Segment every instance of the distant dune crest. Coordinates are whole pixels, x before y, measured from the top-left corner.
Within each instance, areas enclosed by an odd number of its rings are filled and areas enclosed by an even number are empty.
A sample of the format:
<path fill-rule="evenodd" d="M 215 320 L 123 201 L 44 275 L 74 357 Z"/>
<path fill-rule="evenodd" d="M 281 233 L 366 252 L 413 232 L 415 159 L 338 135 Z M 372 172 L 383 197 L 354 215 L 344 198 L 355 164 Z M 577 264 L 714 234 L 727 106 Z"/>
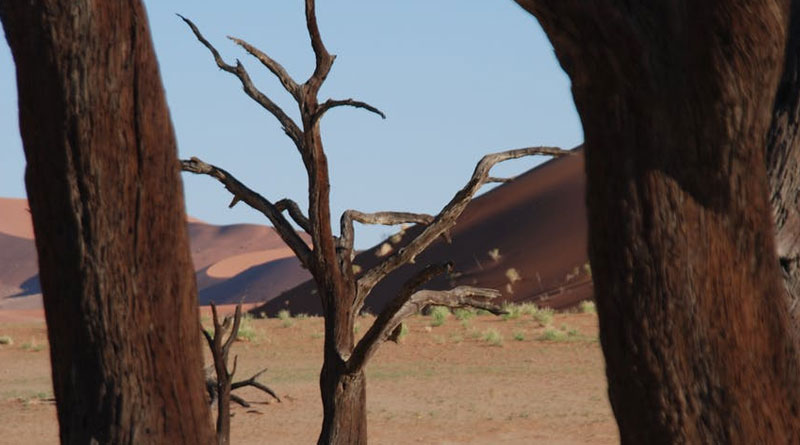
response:
<path fill-rule="evenodd" d="M 457 272 L 448 279 L 442 278 L 430 284 L 435 288 L 466 284 L 499 289 L 507 301 L 532 301 L 558 308 L 571 306 L 592 295 L 591 276 L 587 254 L 587 228 L 584 200 L 585 184 L 582 155 L 552 160 L 477 198 L 469 205 L 452 232 L 453 243 L 449 245 L 438 241 L 419 257 L 415 265 L 401 269 L 378 286 L 366 303 L 366 309 L 376 312 L 396 293 L 402 284 L 415 270 L 428 264 L 454 260 Z M 321 307 L 310 277 L 271 227 L 251 224 L 216 226 L 190 217 L 188 221 L 192 253 L 199 290 L 199 303 L 268 302 L 260 308 L 270 314 L 286 308 L 295 313 L 320 314 Z M 0 198 L 0 309 L 41 309 L 33 232 L 26 199 Z M 364 271 L 381 261 L 380 250 L 400 248 L 420 228 L 411 227 L 405 232 L 359 254 L 355 263 Z"/>

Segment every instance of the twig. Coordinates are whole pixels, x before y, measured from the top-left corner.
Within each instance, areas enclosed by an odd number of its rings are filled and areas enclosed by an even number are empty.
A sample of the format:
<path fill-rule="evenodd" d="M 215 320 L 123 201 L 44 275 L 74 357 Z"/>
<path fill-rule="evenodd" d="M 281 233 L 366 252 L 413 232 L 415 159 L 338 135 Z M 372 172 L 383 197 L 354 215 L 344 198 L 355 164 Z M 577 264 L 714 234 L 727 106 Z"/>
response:
<path fill-rule="evenodd" d="M 278 120 L 283 127 L 284 131 L 295 144 L 305 160 L 307 156 L 303 147 L 302 136 L 302 132 L 298 125 L 274 102 L 262 92 L 255 87 L 247 71 L 239 60 L 235 66 L 226 63 L 222 58 L 217 50 L 201 33 L 197 26 L 190 20 L 178 14 L 178 15 L 191 29 L 196 37 L 211 53 L 216 63 L 219 68 L 236 76 L 240 81 L 246 94 L 268 111 Z M 276 73 L 282 82 L 291 79 L 287 73 L 285 79 Z"/>
<path fill-rule="evenodd" d="M 254 209 L 259 211 L 269 219 L 282 239 L 293 251 L 304 266 L 308 269 L 310 258 L 311 250 L 284 217 L 279 209 L 268 200 L 243 184 L 225 170 L 205 162 L 193 156 L 190 160 L 181 160 L 182 170 L 198 174 L 205 174 L 215 178 L 224 185 L 226 189 L 232 193 L 234 197 L 246 203 Z"/>
<path fill-rule="evenodd" d="M 228 38 L 240 46 L 257 59 L 270 71 L 276 76 L 287 91 L 298 101 L 300 97 L 300 87 L 288 73 L 283 66 L 265 53 L 257 48 L 251 45 L 245 41 L 228 35 Z"/>
<path fill-rule="evenodd" d="M 333 108 L 341 106 L 350 106 L 355 108 L 359 108 L 367 110 L 378 115 L 383 119 L 386 119 L 385 114 L 377 108 L 364 102 L 351 99 L 337 100 L 329 99 L 322 103 L 319 107 L 312 120 L 312 124 L 318 122 L 326 112 Z"/>

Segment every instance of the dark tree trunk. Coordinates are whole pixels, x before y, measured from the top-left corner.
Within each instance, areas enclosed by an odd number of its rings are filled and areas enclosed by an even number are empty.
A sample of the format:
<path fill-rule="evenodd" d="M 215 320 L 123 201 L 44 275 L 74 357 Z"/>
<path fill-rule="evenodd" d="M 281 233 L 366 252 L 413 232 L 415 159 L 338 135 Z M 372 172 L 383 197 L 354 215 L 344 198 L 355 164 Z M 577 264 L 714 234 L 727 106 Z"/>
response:
<path fill-rule="evenodd" d="M 320 292 L 325 304 L 325 337 L 323 366 L 320 375 L 320 387 L 323 405 L 323 419 L 321 431 L 318 440 L 318 445 L 367 445 L 366 390 L 366 379 L 363 370 L 353 371 L 349 370 L 346 361 L 353 354 L 354 344 L 354 316 L 351 303 L 355 298 L 355 290 L 345 277 L 340 278 L 333 276 L 326 292 Z"/>
<path fill-rule="evenodd" d="M 205 401 L 195 283 L 188 247 L 186 221 L 175 141 L 143 6 L 139 1 L 103 2 L 44 0 L 21 1 L 1 0 L 0 15 L 16 63 L 21 131 L 27 163 L 26 182 L 34 226 L 51 352 L 52 376 L 62 443 L 105 443 L 112 444 L 172 443 L 202 444 L 214 441 L 208 407 Z"/>
<path fill-rule="evenodd" d="M 793 1 L 791 7 L 789 33 L 785 55 L 785 67 L 778 87 L 774 106 L 772 123 L 768 134 L 766 155 L 767 169 L 770 191 L 770 197 L 776 229 L 776 247 L 783 273 L 790 313 L 792 317 L 796 342 L 800 328 L 800 2 Z"/>
<path fill-rule="evenodd" d="M 573 84 L 572 89 L 585 134 L 590 253 L 611 402 L 624 443 L 800 443 L 800 371 L 796 347 L 789 334 L 790 323 L 776 250 L 764 155 L 774 96 L 782 70 L 788 23 L 788 2 L 625 2 L 621 1 L 519 0 L 523 6 L 539 18 Z"/>
<path fill-rule="evenodd" d="M 329 348 L 326 348 L 324 363 L 320 376 L 320 386 L 323 404 L 323 422 L 318 444 L 322 445 L 335 444 L 367 444 L 366 392 L 366 379 L 363 371 L 351 373 L 347 370 L 344 363 L 335 355 L 330 354 Z"/>

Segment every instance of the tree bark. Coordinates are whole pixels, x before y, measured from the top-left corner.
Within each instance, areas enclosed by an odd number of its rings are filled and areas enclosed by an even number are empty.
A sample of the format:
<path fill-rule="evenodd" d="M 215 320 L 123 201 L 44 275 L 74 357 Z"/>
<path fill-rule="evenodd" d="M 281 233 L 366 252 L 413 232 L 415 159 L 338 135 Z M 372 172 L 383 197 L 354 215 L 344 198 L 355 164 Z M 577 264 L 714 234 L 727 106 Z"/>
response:
<path fill-rule="evenodd" d="M 767 139 L 766 160 L 771 202 L 776 232 L 776 247 L 782 269 L 787 295 L 787 300 L 794 330 L 795 342 L 800 341 L 800 96 L 800 2 L 792 1 L 790 14 L 789 33 L 785 55 L 784 69 L 776 94 L 771 125 Z"/>
<path fill-rule="evenodd" d="M 517 0 L 539 19 L 572 83 L 572 89 L 585 134 L 590 253 L 611 402 L 624 443 L 800 443 L 800 370 L 796 346 L 790 337 L 790 321 L 777 257 L 764 154 L 774 97 L 783 63 L 789 16 L 788 2 L 683 1 L 634 3 L 612 0 L 586 2 L 575 0 Z"/>
<path fill-rule="evenodd" d="M 320 384 L 323 406 L 323 420 L 321 432 L 318 441 L 318 445 L 341 444 L 367 444 L 366 393 L 366 379 L 363 371 L 349 372 L 344 362 L 334 353 L 330 347 L 326 347 L 323 366 L 320 376 Z"/>
<path fill-rule="evenodd" d="M 56 397 L 61 443 L 100 443 L 117 444 L 172 443 L 202 444 L 214 441 L 209 412 L 205 399 L 195 280 L 188 247 L 187 226 L 174 137 L 144 9 L 140 1 L 106 2 L 43 0 L 24 1 L 0 0 L 0 15 L 16 64 L 21 132 L 27 161 L 26 183 L 34 227 L 50 345 L 53 387 Z"/>

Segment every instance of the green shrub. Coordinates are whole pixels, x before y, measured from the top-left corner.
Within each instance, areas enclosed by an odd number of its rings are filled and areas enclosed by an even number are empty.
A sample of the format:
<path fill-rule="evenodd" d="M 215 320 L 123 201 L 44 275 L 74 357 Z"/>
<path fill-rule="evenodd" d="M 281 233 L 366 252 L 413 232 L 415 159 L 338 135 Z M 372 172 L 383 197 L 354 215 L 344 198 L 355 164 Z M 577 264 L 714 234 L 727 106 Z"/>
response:
<path fill-rule="evenodd" d="M 596 307 L 594 302 L 589 300 L 585 300 L 580 303 L 579 307 L 581 313 L 594 314 L 596 313 Z"/>
<path fill-rule="evenodd" d="M 540 326 L 548 326 L 552 321 L 554 313 L 554 310 L 550 308 L 539 308 L 533 315 L 533 319 L 538 322 Z"/>
<path fill-rule="evenodd" d="M 290 311 L 286 309 L 283 309 L 278 312 L 277 316 L 280 321 L 281 319 L 281 323 L 284 328 L 287 328 L 293 326 L 294 322 L 291 315 Z"/>
<path fill-rule="evenodd" d="M 33 338 L 32 337 L 30 342 L 23 343 L 20 348 L 27 351 L 37 352 L 42 351 L 45 347 L 45 345 L 39 343 Z"/>
<path fill-rule="evenodd" d="M 255 340 L 257 336 L 256 328 L 252 324 L 252 315 L 246 314 L 241 317 L 239 328 L 237 335 L 237 340 L 251 342 Z"/>
<path fill-rule="evenodd" d="M 502 320 L 506 321 L 519 318 L 520 314 L 520 309 L 518 305 L 511 303 L 506 303 L 503 305 L 503 309 L 506 313 L 502 314 Z"/>
<path fill-rule="evenodd" d="M 518 309 L 520 314 L 524 316 L 527 315 L 532 316 L 540 310 L 538 306 L 534 303 L 527 302 L 529 303 L 524 303 L 520 304 Z"/>
<path fill-rule="evenodd" d="M 431 309 L 430 314 L 432 318 L 431 326 L 437 327 L 443 325 L 446 320 L 449 316 L 450 312 L 449 308 L 441 306 L 436 306 Z"/>
<path fill-rule="evenodd" d="M 404 323 L 402 323 L 400 329 L 400 331 L 398 335 L 398 341 L 402 340 L 404 338 L 408 335 L 409 331 L 409 330 L 408 326 Z"/>
<path fill-rule="evenodd" d="M 457 320 L 461 321 L 468 320 L 475 317 L 476 313 L 472 310 L 467 308 L 456 308 L 453 312 Z"/>
<path fill-rule="evenodd" d="M 563 332 L 555 329 L 549 326 L 542 334 L 539 338 L 539 340 L 548 341 L 561 341 L 566 339 L 566 334 Z"/>
<path fill-rule="evenodd" d="M 483 332 L 483 340 L 493 346 L 501 346 L 503 342 L 503 338 L 501 334 L 495 329 L 489 329 Z"/>
<path fill-rule="evenodd" d="M 0 345 L 13 345 L 14 342 L 13 341 L 12 337 L 8 336 L 0 336 Z"/>
<path fill-rule="evenodd" d="M 518 330 L 516 331 L 514 331 L 513 336 L 514 340 L 519 341 L 524 341 L 525 339 L 525 335 L 524 331 Z"/>

